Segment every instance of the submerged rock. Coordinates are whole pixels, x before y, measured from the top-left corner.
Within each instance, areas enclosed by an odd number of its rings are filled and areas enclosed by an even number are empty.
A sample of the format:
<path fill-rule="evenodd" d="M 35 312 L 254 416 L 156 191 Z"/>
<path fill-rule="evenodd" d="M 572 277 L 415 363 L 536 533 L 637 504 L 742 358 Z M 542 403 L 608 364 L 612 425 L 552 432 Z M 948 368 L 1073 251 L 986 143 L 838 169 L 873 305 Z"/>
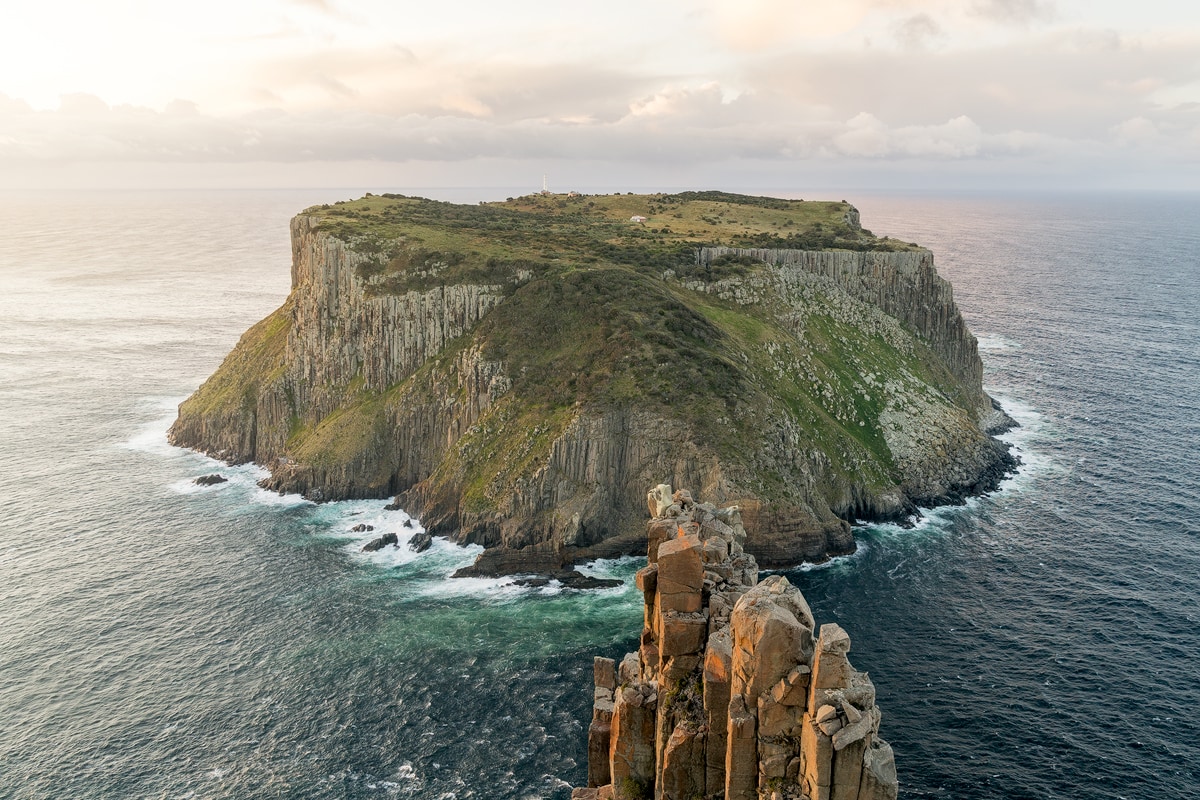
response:
<path fill-rule="evenodd" d="M 608 579 L 585 575 L 575 570 L 564 570 L 545 575 L 515 577 L 512 582 L 514 585 L 530 587 L 543 587 L 549 585 L 552 581 L 556 581 L 566 588 L 581 589 L 609 588 L 622 585 L 623 582 L 617 579 Z"/>
<path fill-rule="evenodd" d="M 670 506 L 661 503 L 662 491 L 651 491 L 649 507 L 663 515 L 649 522 L 650 529 L 674 528 L 675 534 L 665 540 L 650 534 L 649 565 L 637 574 L 646 605 L 639 651 L 626 655 L 614 677 L 614 661 L 597 657 L 594 672 L 594 707 L 588 735 L 588 787 L 574 789 L 572 798 L 687 800 L 722 797 L 726 800 L 897 800 L 898 786 L 891 747 L 877 735 L 881 718 L 870 679 L 849 663 L 850 636 L 836 624 L 817 625 L 802 594 L 781 575 L 758 581 L 757 563 L 743 549 L 736 532 L 742 524 L 736 509 L 719 514 L 681 492 Z M 723 527 L 702 524 L 707 516 L 724 516 Z"/>

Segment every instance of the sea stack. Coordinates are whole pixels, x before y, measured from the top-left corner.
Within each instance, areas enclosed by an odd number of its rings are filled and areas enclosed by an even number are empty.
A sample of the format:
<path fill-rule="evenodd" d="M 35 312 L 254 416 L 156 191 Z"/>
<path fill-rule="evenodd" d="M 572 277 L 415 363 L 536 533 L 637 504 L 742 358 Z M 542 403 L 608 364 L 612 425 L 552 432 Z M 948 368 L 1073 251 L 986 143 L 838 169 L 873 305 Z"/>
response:
<path fill-rule="evenodd" d="M 593 718 L 588 731 L 588 787 L 574 789 L 572 800 L 691 800 L 695 798 L 741 800 L 896 800 L 898 787 L 892 749 L 878 734 L 881 717 L 870 678 L 849 663 L 850 636 L 834 622 L 817 626 L 804 596 L 781 575 L 758 581 L 758 563 L 743 548 L 745 533 L 739 508 L 696 502 L 687 490 L 672 491 L 665 483 L 649 491 L 648 564 L 636 576 L 646 604 L 639 649 L 616 663 L 608 658 L 595 658 Z"/>

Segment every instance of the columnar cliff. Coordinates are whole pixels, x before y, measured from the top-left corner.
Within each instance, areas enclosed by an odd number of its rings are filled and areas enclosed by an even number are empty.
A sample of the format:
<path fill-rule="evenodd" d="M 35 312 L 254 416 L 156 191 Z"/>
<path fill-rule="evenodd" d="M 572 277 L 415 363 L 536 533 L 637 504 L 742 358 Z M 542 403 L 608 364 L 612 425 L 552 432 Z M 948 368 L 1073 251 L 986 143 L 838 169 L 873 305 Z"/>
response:
<path fill-rule="evenodd" d="M 588 732 L 588 787 L 574 790 L 574 800 L 688 800 L 723 797 L 727 800 L 896 800 L 897 782 L 891 747 L 877 736 L 881 717 L 871 680 L 849 664 L 850 637 L 835 623 L 817 627 L 804 596 L 783 577 L 773 575 L 759 584 L 757 563 L 743 548 L 745 533 L 737 507 L 721 508 L 693 501 L 690 492 L 661 485 L 650 492 L 649 563 L 636 577 L 646 605 L 639 651 L 626 655 L 619 665 L 606 658 L 595 658 L 593 718 Z"/>
<path fill-rule="evenodd" d="M 465 207 L 391 195 L 311 209 L 292 221 L 292 291 L 284 306 L 246 333 L 215 375 L 181 406 L 170 440 L 233 462 L 255 461 L 270 468 L 269 487 L 318 499 L 393 497 L 432 533 L 488 547 L 475 573 L 553 570 L 572 560 L 641 550 L 639 487 L 664 477 L 742 507 L 750 549 L 767 567 L 851 552 L 850 519 L 903 519 L 918 506 L 951 501 L 993 487 L 1012 461 L 989 433 L 1003 419 L 983 392 L 977 348 L 927 250 L 869 235 L 850 206 L 709 193 L 674 195 L 521 198 L 498 204 Z"/>

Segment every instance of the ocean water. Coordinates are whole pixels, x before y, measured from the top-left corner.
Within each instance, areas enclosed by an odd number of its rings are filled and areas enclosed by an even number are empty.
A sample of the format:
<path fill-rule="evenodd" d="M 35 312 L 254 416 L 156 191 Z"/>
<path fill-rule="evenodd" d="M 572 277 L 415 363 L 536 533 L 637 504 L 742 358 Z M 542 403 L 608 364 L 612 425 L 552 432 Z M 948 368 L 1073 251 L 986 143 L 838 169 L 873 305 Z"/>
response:
<path fill-rule="evenodd" d="M 258 490 L 255 466 L 230 468 L 165 443 L 174 406 L 212 372 L 243 330 L 282 302 L 288 287 L 287 219 L 306 205 L 360 195 L 360 190 L 322 191 L 0 195 L 0 643 L 0 798 L 564 798 L 585 777 L 592 654 L 618 655 L 634 645 L 642 611 L 633 587 L 588 592 L 513 588 L 501 580 L 449 580 L 475 553 L 439 540 L 428 552 L 359 553 L 363 542 L 391 529 L 406 538 L 420 523 L 377 502 L 314 504 Z M 1022 425 L 1008 435 L 1025 463 L 999 492 L 961 507 L 929 511 L 916 529 L 863 525 L 857 555 L 791 573 L 822 621 L 838 621 L 852 634 L 854 664 L 872 673 L 906 798 L 1191 798 L 1200 783 L 1200 315 L 1200 197 L 1130 195 L 1102 197 L 853 197 L 868 228 L 932 247 L 983 352 L 987 386 Z M 437 193 L 466 202 L 516 193 L 502 189 Z M 637 561 L 592 564 L 595 573 L 631 577 Z M 230 481 L 201 489 L 192 479 L 218 470 Z"/>

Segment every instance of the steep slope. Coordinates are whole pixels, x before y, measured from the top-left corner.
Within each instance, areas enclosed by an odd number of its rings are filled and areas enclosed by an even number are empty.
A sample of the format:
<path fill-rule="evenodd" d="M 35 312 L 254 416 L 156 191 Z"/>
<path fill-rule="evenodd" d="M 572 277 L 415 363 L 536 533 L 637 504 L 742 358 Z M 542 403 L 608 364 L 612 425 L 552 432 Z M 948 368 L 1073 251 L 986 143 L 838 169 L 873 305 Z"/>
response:
<path fill-rule="evenodd" d="M 389 195 L 308 210 L 293 220 L 293 290 L 285 306 L 246 334 L 215 375 L 182 405 L 170 439 L 231 461 L 253 460 L 271 468 L 270 487 L 319 499 L 394 496 L 433 533 L 488 546 L 479 571 L 545 570 L 584 557 L 641 551 L 641 486 L 663 482 L 692 486 L 716 502 L 739 502 L 749 535 L 747 547 L 766 567 L 852 551 L 848 518 L 903 518 L 918 504 L 945 502 L 992 487 L 1011 461 L 986 430 L 1001 419 L 982 390 L 977 348 L 927 250 L 868 234 L 851 206 L 711 193 L 675 195 L 536 196 L 474 207 Z"/>

